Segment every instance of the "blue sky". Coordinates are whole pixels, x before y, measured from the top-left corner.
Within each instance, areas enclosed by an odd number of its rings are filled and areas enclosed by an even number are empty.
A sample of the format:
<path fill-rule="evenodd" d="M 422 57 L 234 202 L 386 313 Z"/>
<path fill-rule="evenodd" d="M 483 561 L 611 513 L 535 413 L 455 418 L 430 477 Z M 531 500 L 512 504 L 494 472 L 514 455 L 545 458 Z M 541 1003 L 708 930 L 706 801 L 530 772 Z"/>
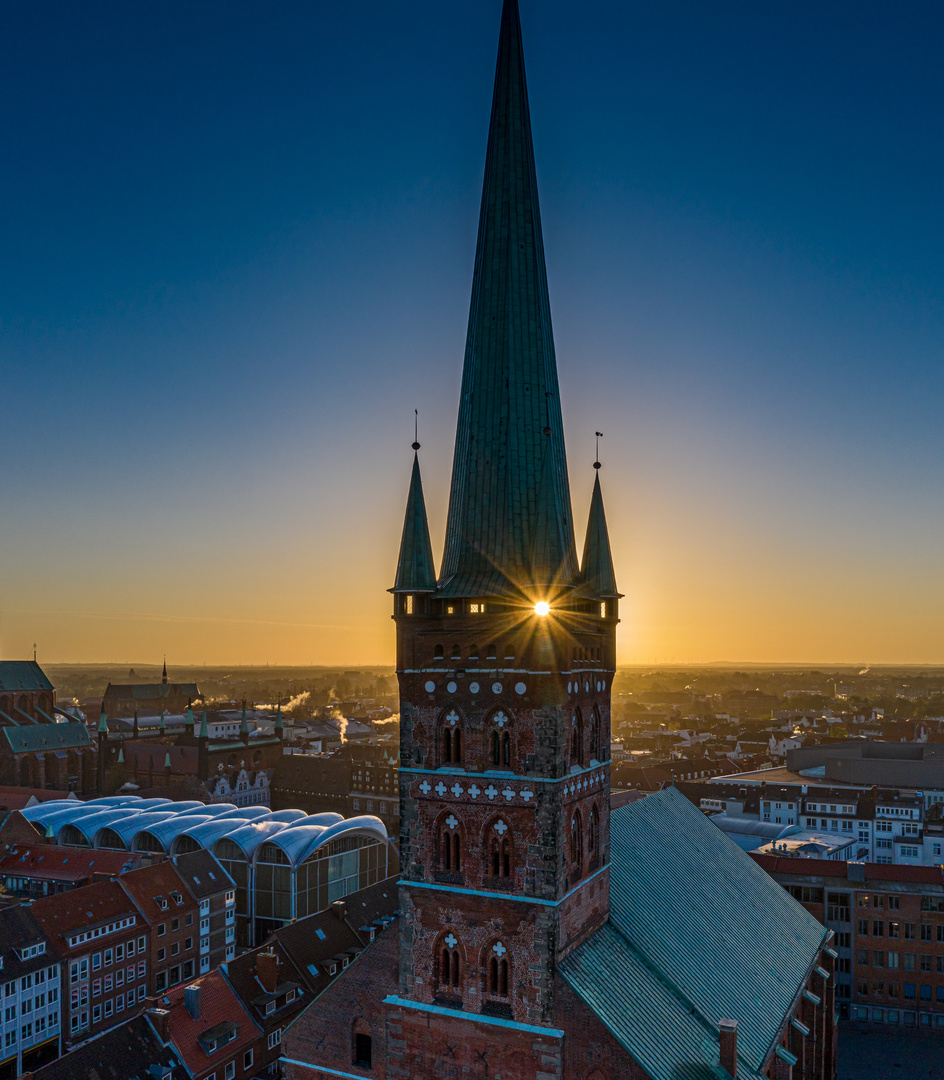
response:
<path fill-rule="evenodd" d="M 6 570 L 0 605 L 0 651 L 22 656 L 37 638 L 48 659 L 148 660 L 166 651 L 184 661 L 378 662 L 393 659 L 388 600 L 408 478 L 413 409 L 420 408 L 422 459 L 437 558 L 441 547 L 500 7 L 499 0 L 444 4 L 10 3 L 0 11 L 0 206 L 0 374 L 5 410 L 0 535 Z M 937 3 L 520 3 L 576 519 L 583 521 L 592 480 L 593 430 L 604 430 L 604 486 L 623 601 L 622 660 L 818 660 L 944 662 L 941 471 L 944 314 L 942 147 L 944 9 Z"/>

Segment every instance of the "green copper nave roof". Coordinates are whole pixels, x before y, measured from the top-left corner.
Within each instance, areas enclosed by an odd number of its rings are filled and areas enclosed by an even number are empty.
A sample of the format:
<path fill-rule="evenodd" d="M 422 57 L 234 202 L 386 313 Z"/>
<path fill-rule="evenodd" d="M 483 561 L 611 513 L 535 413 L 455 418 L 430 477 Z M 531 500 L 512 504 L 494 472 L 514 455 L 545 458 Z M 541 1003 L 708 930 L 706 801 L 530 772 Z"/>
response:
<path fill-rule="evenodd" d="M 394 592 L 430 592 L 435 590 L 435 574 L 428 523 L 418 460 L 415 453 L 398 563 Z"/>
<path fill-rule="evenodd" d="M 443 595 L 475 595 L 501 593 L 516 585 L 577 582 L 578 572 L 527 93 L 517 0 L 504 0 L 484 180 L 444 553 L 439 585 Z"/>

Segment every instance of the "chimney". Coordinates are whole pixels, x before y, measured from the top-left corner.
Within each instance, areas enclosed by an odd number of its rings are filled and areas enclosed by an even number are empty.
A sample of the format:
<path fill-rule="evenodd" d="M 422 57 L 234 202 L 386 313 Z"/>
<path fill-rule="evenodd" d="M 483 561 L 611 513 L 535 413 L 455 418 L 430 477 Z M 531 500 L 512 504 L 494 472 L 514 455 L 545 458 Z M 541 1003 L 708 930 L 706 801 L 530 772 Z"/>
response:
<path fill-rule="evenodd" d="M 266 951 L 261 951 L 256 954 L 256 976 L 265 991 L 269 993 L 274 992 L 278 984 L 278 975 L 279 959 L 273 948 Z"/>
<path fill-rule="evenodd" d="M 720 1065 L 732 1078 L 736 1078 L 737 1074 L 737 1021 L 733 1019 L 724 1019 L 719 1020 Z"/>
<path fill-rule="evenodd" d="M 329 906 L 339 921 L 344 921 L 346 914 L 346 904 L 344 900 L 335 900 Z"/>
<path fill-rule="evenodd" d="M 184 1003 L 187 1011 L 192 1019 L 200 1019 L 201 1014 L 200 1005 L 200 986 L 196 984 L 185 987 L 184 996 Z"/>
<path fill-rule="evenodd" d="M 146 1016 L 154 1028 L 158 1038 L 164 1044 L 168 1042 L 169 1026 L 169 1013 L 167 1009 L 153 1007 L 146 1010 Z"/>

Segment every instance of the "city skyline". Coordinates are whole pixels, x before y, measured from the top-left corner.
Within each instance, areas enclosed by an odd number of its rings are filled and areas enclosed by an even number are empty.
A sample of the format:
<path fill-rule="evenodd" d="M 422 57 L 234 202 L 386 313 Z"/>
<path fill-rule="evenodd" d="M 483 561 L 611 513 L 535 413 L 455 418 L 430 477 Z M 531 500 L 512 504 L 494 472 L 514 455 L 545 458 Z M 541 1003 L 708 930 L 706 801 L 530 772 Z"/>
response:
<path fill-rule="evenodd" d="M 145 661 L 166 651 L 180 663 L 392 663 L 395 639 L 388 618 L 416 407 L 420 410 L 421 459 L 437 566 L 441 551 L 481 178 L 488 105 L 495 3 L 391 12 L 370 4 L 366 21 L 349 12 L 236 8 L 166 9 L 164 19 L 95 5 L 85 26 L 63 5 L 56 25 L 25 9 L 6 14 L 16 49 L 6 73 L 20 107 L 3 123 L 23 169 L 3 180 L 13 217 L 0 316 L 10 397 L 41 400 L 7 420 L 14 462 L 0 483 L 8 580 L 0 613 L 4 654 L 26 656 L 36 640 L 46 661 Z M 708 15 L 682 3 L 663 16 L 600 4 L 597 19 L 576 22 L 568 6 L 523 4 L 533 116 L 578 548 L 590 498 L 595 430 L 601 430 L 607 507 L 623 604 L 618 661 L 944 663 L 939 481 L 942 444 L 933 406 L 941 387 L 941 267 L 934 257 L 940 148 L 921 132 L 934 130 L 933 8 L 918 4 L 890 24 L 876 5 L 816 14 L 818 36 L 804 37 L 809 4 L 778 15 L 729 4 Z"/>

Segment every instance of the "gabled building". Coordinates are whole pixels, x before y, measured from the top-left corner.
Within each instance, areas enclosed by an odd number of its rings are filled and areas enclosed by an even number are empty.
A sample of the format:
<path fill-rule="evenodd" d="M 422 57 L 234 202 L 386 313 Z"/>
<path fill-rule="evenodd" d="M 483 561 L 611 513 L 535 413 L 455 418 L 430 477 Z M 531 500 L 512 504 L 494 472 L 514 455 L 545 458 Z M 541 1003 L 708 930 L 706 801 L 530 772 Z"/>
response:
<path fill-rule="evenodd" d="M 438 575 L 434 565 L 418 456 L 414 455 L 393 595 L 400 697 L 400 887 L 397 943 L 387 934 L 356 958 L 284 1035 L 282 1063 L 287 1080 L 322 1080 L 339 1076 L 421 1080 L 484 1075 L 518 1080 L 716 1077 L 788 1077 L 799 1062 L 804 1080 L 832 1080 L 836 1068 L 832 963 L 828 933 L 679 793 L 669 789 L 610 812 L 610 705 L 619 601 L 597 462 L 581 559 L 576 551 L 517 2 L 504 0 L 443 557 Z"/>
<path fill-rule="evenodd" d="M 172 713 L 182 713 L 189 705 L 203 701 L 203 697 L 196 683 L 178 683 L 168 681 L 166 661 L 164 662 L 161 683 L 137 684 L 108 684 L 103 699 L 103 706 L 109 718 L 132 717 L 136 710 L 162 710 Z"/>
<path fill-rule="evenodd" d="M 59 1057 L 62 1035 L 62 1000 L 61 956 L 26 907 L 16 906 L 0 910 L 0 1030 L 0 1079 L 9 1080 Z"/>
<path fill-rule="evenodd" d="M 94 791 L 96 780 L 94 748 L 87 727 L 58 708 L 55 689 L 38 664 L 34 661 L 0 661 L 0 783 L 19 787 L 86 792 Z"/>
<path fill-rule="evenodd" d="M 117 881 L 108 881 L 37 900 L 30 906 L 30 913 L 52 948 L 61 956 L 63 969 L 62 1026 L 64 1047 L 69 1048 L 94 1036 L 137 1013 L 139 1003 L 144 1001 L 148 981 L 150 929 L 132 900 Z"/>
<path fill-rule="evenodd" d="M 77 1080 L 87 1078 L 97 1080 L 189 1080 L 188 1075 L 171 1050 L 160 1044 L 150 1023 L 141 1015 L 113 1027 L 101 1035 L 85 1043 L 33 1074 L 33 1080 Z"/>
<path fill-rule="evenodd" d="M 162 1049 L 171 1051 L 183 1065 L 188 1080 L 246 1080 L 256 1075 L 256 1053 L 262 1029 L 254 1022 L 221 971 L 215 971 L 201 977 L 185 987 L 180 986 L 158 997 L 146 1013 Z"/>

